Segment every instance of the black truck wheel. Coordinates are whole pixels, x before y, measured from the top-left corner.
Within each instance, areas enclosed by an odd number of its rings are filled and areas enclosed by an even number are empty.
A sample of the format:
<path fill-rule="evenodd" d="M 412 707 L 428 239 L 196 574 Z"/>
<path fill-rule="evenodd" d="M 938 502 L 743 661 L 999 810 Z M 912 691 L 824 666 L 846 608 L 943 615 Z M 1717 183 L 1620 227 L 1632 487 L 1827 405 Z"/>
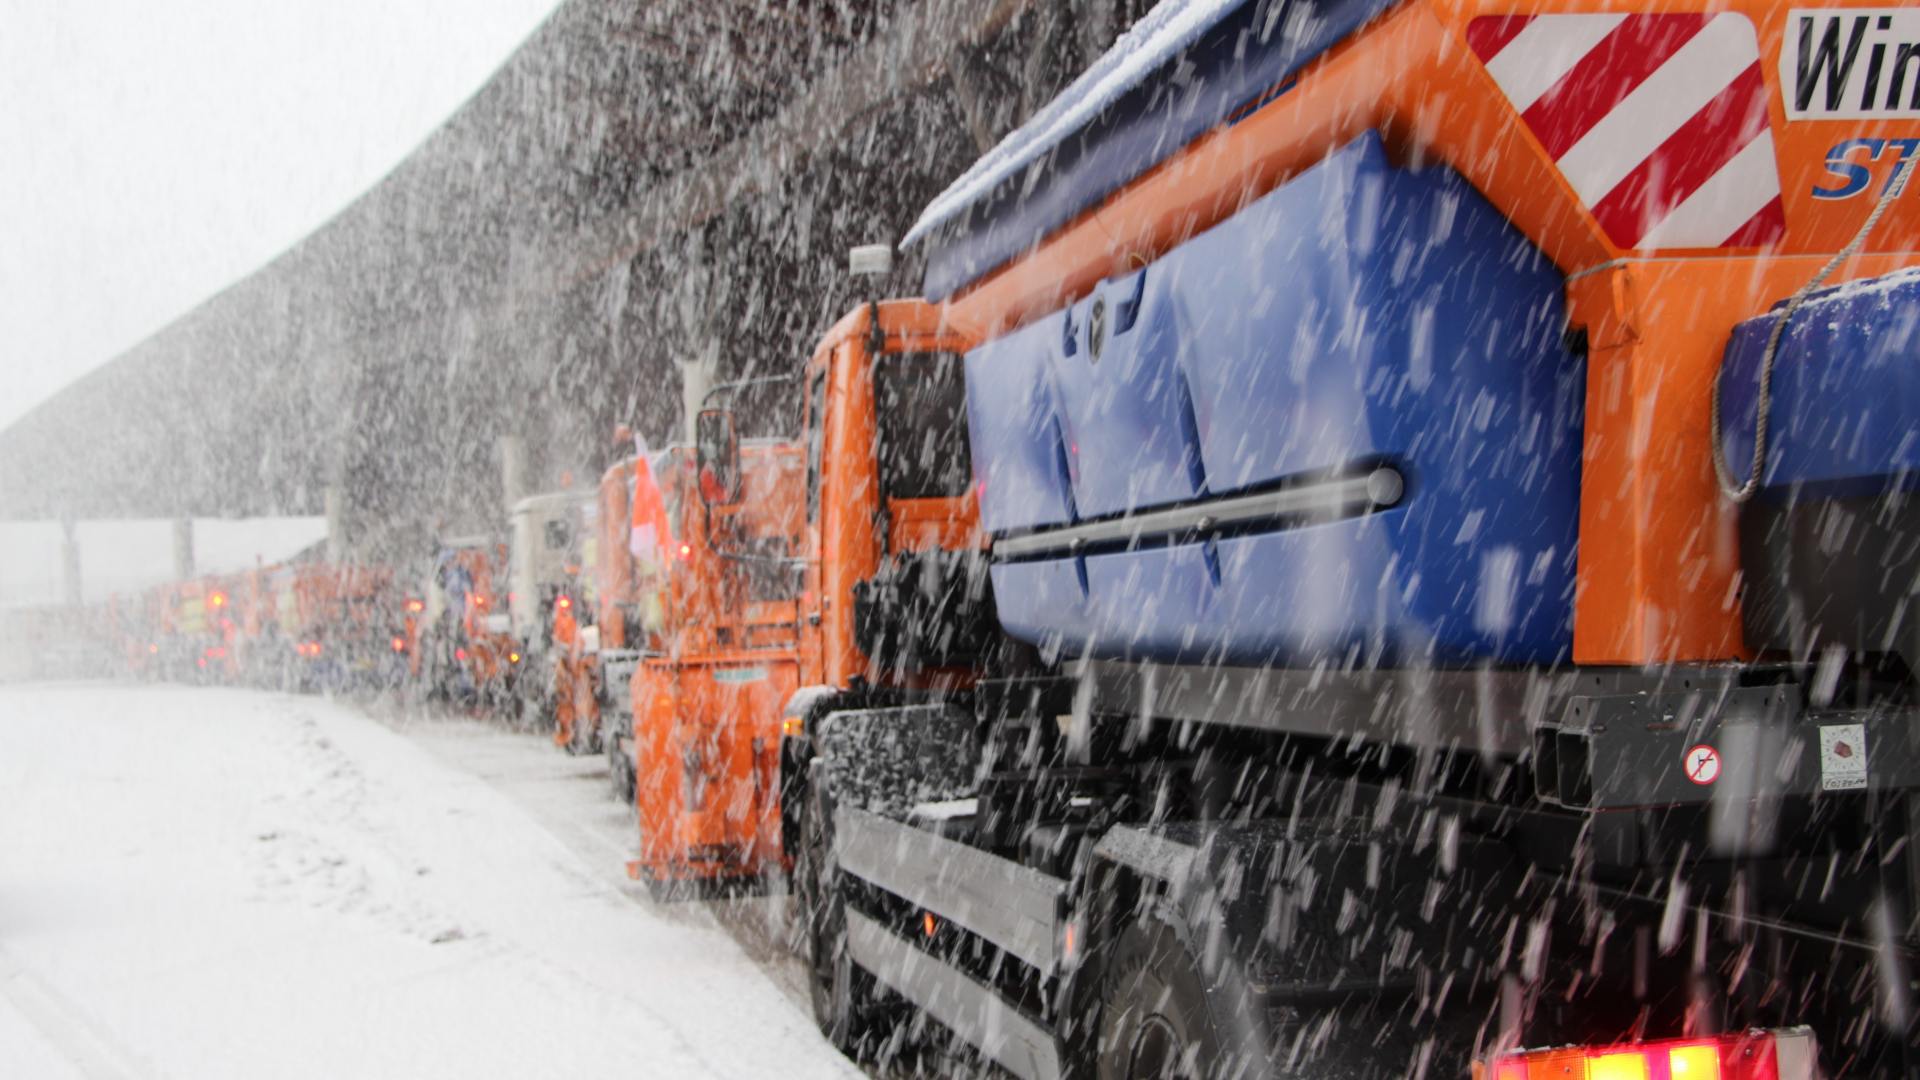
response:
<path fill-rule="evenodd" d="M 1095 1060 L 1096 1080 L 1206 1080 L 1231 1073 L 1229 1045 L 1225 1030 L 1213 1013 L 1199 963 L 1168 918 L 1153 914 L 1126 927 L 1115 943 L 1102 974 Z"/>
<path fill-rule="evenodd" d="M 564 739 L 562 746 L 565 753 L 575 757 L 585 756 L 593 752 L 585 731 L 584 719 L 573 706 L 569 705 L 571 712 L 570 718 L 563 731 Z M 558 717 L 561 710 L 556 695 L 550 693 L 547 697 L 551 703 L 548 709 L 555 718 L 555 728 L 559 728 Z"/>
<path fill-rule="evenodd" d="M 1097 1080 L 1240 1080 L 1264 1076 L 1273 1080 L 1387 1080 L 1414 1075 L 1462 1075 L 1474 1034 L 1456 1022 L 1409 1025 L 1395 1002 L 1362 992 L 1346 998 L 1329 995 L 1296 1006 L 1270 1008 L 1244 977 L 1229 948 L 1211 965 L 1202 965 L 1196 937 L 1174 913 L 1160 907 L 1124 928 L 1116 939 L 1100 979 L 1093 1063 Z"/>
<path fill-rule="evenodd" d="M 636 781 L 633 764 L 628 755 L 625 745 L 626 740 L 616 735 L 603 739 L 607 760 L 609 777 L 612 791 L 616 799 L 627 804 L 634 803 Z"/>
<path fill-rule="evenodd" d="M 818 1028 L 839 1051 L 856 1060 L 870 1060 L 874 1055 L 874 988 L 872 976 L 853 964 L 848 947 L 845 897 L 840 870 L 832 853 L 831 826 L 823 800 L 817 787 L 811 789 L 802 816 L 802 841 L 795 856 L 794 885 L 802 919 L 801 942 L 808 965 L 811 1006 Z"/>
<path fill-rule="evenodd" d="M 603 749 L 601 742 L 598 716 L 589 714 L 581 708 L 577 695 L 572 704 L 573 717 L 571 730 L 572 752 L 579 756 L 591 756 L 601 753 Z"/>

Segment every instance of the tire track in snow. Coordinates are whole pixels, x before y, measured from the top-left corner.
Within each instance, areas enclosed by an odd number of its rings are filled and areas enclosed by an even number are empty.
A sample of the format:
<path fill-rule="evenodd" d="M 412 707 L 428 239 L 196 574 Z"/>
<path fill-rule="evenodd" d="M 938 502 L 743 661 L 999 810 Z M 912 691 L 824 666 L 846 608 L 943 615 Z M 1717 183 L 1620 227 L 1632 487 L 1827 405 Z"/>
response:
<path fill-rule="evenodd" d="M 539 735 L 505 729 L 459 714 L 420 713 L 401 715 L 379 703 L 369 707 L 367 713 L 382 725 L 426 749 L 438 759 L 485 784 L 523 809 L 530 820 L 589 866 L 611 868 L 606 875 L 593 878 L 596 888 L 613 888 L 627 903 L 650 910 L 658 918 L 685 925 L 709 925 L 723 932 L 786 998 L 808 1014 L 812 1008 L 803 964 L 789 947 L 783 896 L 726 896 L 706 900 L 656 901 L 641 886 L 624 878 L 624 864 L 636 854 L 631 807 L 614 805 L 603 765 L 572 768 L 527 768 L 522 752 L 528 739 L 541 740 Z M 614 811 L 611 825 L 606 814 L 582 813 L 584 807 Z"/>
<path fill-rule="evenodd" d="M 356 714 L 303 716 L 303 722 L 315 723 L 324 739 L 326 728 L 349 718 L 369 722 L 384 735 L 405 740 L 445 767 L 511 804 L 564 855 L 548 861 L 552 868 L 580 886 L 580 897 L 649 908 L 655 916 L 671 924 L 706 927 L 728 934 L 754 966 L 771 975 L 777 989 L 788 990 L 788 981 L 769 968 L 764 951 L 742 940 L 737 928 L 724 926 L 705 905 L 658 905 L 624 877 L 624 862 L 632 853 L 605 821 L 583 812 L 583 806 L 605 807 L 605 798 L 580 799 L 583 787 L 591 782 L 595 793 L 607 790 L 605 778 L 590 769 L 561 770 L 550 767 L 547 758 L 529 756 L 549 748 L 528 745 L 529 736 L 481 723 L 468 717 L 426 716 L 397 717 L 377 703 L 363 704 Z M 528 979 L 531 999 L 570 1000 L 569 988 L 587 991 L 591 1000 L 614 1004 L 650 1022 L 651 1028 L 671 1040 L 665 1050 L 674 1063 L 653 1062 L 656 1075 L 680 1075 L 692 1070 L 719 1077 L 735 1070 L 712 1057 L 672 1017 L 645 1000 L 608 983 L 540 947 L 521 943 L 512 934 L 489 932 L 485 946 L 495 959 L 515 963 Z M 349 754 L 335 739 L 326 745 L 331 755 Z M 503 756 L 483 760 L 480 752 L 504 751 Z"/>
<path fill-rule="evenodd" d="M 308 781 L 278 802 L 285 815 L 279 825 L 253 837 L 258 845 L 252 856 L 259 899 L 270 903 L 291 896 L 313 907 L 364 917 L 413 937 L 435 944 L 484 936 L 477 928 L 461 926 L 449 914 L 423 902 L 408 885 L 409 874 L 420 876 L 425 869 L 390 843 L 387 831 L 368 819 L 364 811 L 369 794 L 369 780 L 356 762 L 327 737 L 317 716 L 301 706 L 286 713 L 293 753 L 310 766 Z"/>
<path fill-rule="evenodd" d="M 0 947 L 0 993 L 44 1040 L 47 1046 L 90 1080 L 124 1080 L 149 1075 L 153 1071 L 88 1014 L 86 1010 L 22 967 L 4 947 Z"/>
<path fill-rule="evenodd" d="M 809 977 L 803 961 L 793 949 L 785 913 L 786 896 L 746 896 L 664 902 L 654 900 L 642 886 L 623 877 L 624 862 L 634 856 L 636 839 L 632 807 L 614 804 L 604 768 L 532 768 L 523 753 L 528 739 L 541 740 L 538 734 L 499 727 L 465 714 L 396 709 L 390 701 L 363 704 L 367 717 L 418 746 L 450 768 L 472 777 L 521 808 L 527 819 L 589 866 L 611 868 L 590 882 L 596 891 L 612 889 L 626 902 L 665 921 L 686 926 L 708 926 L 728 936 L 760 973 L 805 1015 L 811 1015 Z M 929 1043 L 905 1047 L 899 1057 L 877 1065 L 848 1064 L 879 1080 L 925 1080 L 929 1077 L 976 1077 L 1005 1080 L 1011 1075 L 976 1057 Z M 651 1016 L 658 1015 L 628 995 L 614 993 L 621 1001 Z M 595 986 L 590 978 L 562 969 L 563 973 Z M 537 963 L 554 966 L 545 956 L 534 956 Z"/>

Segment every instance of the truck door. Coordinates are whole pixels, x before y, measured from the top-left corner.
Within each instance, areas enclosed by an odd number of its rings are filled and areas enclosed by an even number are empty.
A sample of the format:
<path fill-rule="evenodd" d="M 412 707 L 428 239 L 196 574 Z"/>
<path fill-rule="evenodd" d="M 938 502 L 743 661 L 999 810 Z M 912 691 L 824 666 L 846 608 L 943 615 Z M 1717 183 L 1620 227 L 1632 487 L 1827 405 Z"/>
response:
<path fill-rule="evenodd" d="M 823 617 L 823 533 L 822 522 L 824 457 L 826 432 L 827 377 L 831 367 L 831 360 L 809 370 L 804 397 L 803 428 L 806 458 L 806 517 L 804 543 L 805 562 L 801 595 L 798 609 L 800 656 L 803 682 L 819 682 L 824 674 L 822 634 Z"/>

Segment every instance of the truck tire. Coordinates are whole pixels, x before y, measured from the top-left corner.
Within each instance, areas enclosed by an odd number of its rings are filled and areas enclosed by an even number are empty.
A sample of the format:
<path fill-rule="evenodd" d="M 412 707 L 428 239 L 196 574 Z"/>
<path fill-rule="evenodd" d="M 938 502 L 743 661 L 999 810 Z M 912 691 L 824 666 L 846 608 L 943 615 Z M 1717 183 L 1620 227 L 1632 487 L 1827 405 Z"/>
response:
<path fill-rule="evenodd" d="M 589 718 L 579 707 L 577 701 L 573 705 L 570 739 L 569 753 L 579 756 L 590 756 L 599 754 L 603 750 L 599 732 L 597 718 Z"/>
<path fill-rule="evenodd" d="M 1200 966 L 1171 919 L 1157 912 L 1128 925 L 1118 937 L 1102 974 L 1094 1075 L 1097 1080 L 1206 1080 L 1234 1074 L 1226 1031 L 1213 1012 Z M 1242 1061 L 1240 1071 L 1258 1076 Z"/>
<path fill-rule="evenodd" d="M 808 965 L 811 1007 L 820 1032 L 842 1053 L 857 1061 L 871 1061 L 875 1055 L 874 978 L 853 964 L 848 948 L 845 896 L 839 868 L 832 851 L 831 824 L 818 786 L 811 786 L 802 816 L 802 838 L 794 866 L 794 890 L 802 923 L 800 936 L 803 953 Z"/>
<path fill-rule="evenodd" d="M 611 788 L 616 799 L 630 805 L 634 802 L 636 781 L 633 765 L 627 754 L 624 740 L 615 735 L 604 740 Z"/>
<path fill-rule="evenodd" d="M 1189 924 L 1165 907 L 1156 907 L 1120 932 L 1101 976 L 1093 1074 L 1099 1080 L 1239 1080 L 1262 1077 L 1274 1080 L 1385 1080 L 1416 1075 L 1463 1075 L 1474 1033 L 1455 1024 L 1426 1023 L 1410 1030 L 1402 1013 L 1367 993 L 1272 1010 L 1259 1003 L 1232 956 L 1223 954 L 1211 969 L 1202 965 L 1195 935 L 1182 929 Z"/>

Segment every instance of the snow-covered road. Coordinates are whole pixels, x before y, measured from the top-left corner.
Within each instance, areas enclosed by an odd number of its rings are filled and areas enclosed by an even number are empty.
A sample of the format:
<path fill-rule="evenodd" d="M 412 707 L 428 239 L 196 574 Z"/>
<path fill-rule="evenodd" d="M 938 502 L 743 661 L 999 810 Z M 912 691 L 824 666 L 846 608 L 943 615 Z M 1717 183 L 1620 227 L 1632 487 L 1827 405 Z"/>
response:
<path fill-rule="evenodd" d="M 355 705 L 265 693 L 144 686 L 77 685 L 0 688 L 0 1076 L 436 1076 L 817 1077 L 858 1075 L 814 1031 L 779 943 L 778 904 L 756 899 L 719 907 L 653 904 L 621 875 L 630 829 L 594 763 L 565 757 L 537 739 L 462 720 L 375 720 Z"/>

